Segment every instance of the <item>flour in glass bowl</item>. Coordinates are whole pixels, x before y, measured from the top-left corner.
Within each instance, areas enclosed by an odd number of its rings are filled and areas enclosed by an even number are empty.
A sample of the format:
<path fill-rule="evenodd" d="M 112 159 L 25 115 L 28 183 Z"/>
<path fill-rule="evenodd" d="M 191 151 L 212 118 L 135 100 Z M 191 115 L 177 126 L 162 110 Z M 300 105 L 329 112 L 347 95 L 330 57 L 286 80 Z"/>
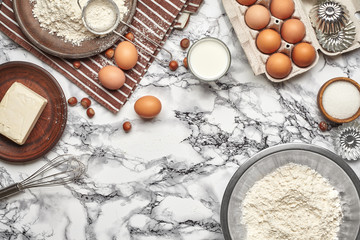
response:
<path fill-rule="evenodd" d="M 85 40 L 93 39 L 98 36 L 87 30 L 82 21 L 82 11 L 77 3 L 77 0 L 29 0 L 34 3 L 33 10 L 33 15 L 39 22 L 41 28 L 45 29 L 51 33 L 64 38 L 64 40 L 78 46 Z M 117 5 L 119 9 L 120 15 L 121 20 L 128 10 L 125 4 L 125 0 L 113 0 Z M 80 5 L 83 6 L 87 3 L 87 0 L 80 0 Z M 97 25 L 96 20 L 92 21 Z M 102 19 L 98 20 L 102 22 Z"/>
<path fill-rule="evenodd" d="M 317 240 L 338 240 L 337 234 L 340 228 L 340 224 L 342 217 L 342 212 L 339 194 L 327 180 L 314 170 L 306 166 L 292 163 L 290 163 L 279 168 L 258 181 L 250 188 L 246 195 L 242 204 L 242 223 L 246 225 L 247 235 L 246 240 L 302 240 L 306 239 Z"/>

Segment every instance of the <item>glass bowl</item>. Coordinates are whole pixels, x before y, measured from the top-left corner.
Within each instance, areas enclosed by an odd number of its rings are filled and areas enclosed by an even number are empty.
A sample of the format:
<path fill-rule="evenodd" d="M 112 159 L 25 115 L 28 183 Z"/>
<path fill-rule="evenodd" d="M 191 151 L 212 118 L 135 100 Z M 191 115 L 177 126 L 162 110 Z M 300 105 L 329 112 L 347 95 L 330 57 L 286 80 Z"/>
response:
<path fill-rule="evenodd" d="M 357 176 L 347 163 L 334 153 L 323 148 L 307 144 L 302 144 L 293 143 L 275 146 L 262 151 L 255 155 L 244 163 L 235 173 L 228 184 L 222 200 L 220 217 L 222 229 L 225 239 L 230 240 L 246 240 L 246 227 L 241 223 L 242 219 L 241 205 L 244 198 L 249 189 L 254 185 L 254 183 L 273 171 L 278 168 L 289 163 L 296 163 L 310 167 L 329 180 L 330 184 L 339 192 L 342 206 L 343 217 L 338 234 L 338 238 L 350 240 L 360 239 L 360 182 Z"/>

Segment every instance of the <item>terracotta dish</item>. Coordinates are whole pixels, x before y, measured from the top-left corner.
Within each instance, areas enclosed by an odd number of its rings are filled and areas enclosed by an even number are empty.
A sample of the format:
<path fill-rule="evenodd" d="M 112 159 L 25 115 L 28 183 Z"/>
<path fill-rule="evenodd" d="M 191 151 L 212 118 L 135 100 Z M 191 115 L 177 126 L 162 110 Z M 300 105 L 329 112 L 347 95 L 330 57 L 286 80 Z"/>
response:
<path fill-rule="evenodd" d="M 13 7 L 15 16 L 20 28 L 27 38 L 37 47 L 45 52 L 58 57 L 75 59 L 87 57 L 95 55 L 109 48 L 121 37 L 113 33 L 109 34 L 104 37 L 84 41 L 80 46 L 76 46 L 69 42 L 65 42 L 64 39 L 50 33 L 46 30 L 42 29 L 37 19 L 33 17 L 32 11 L 34 2 L 30 1 L 13 0 Z M 125 4 L 129 10 L 122 20 L 127 23 L 130 24 L 136 9 L 137 0 L 125 0 Z M 125 25 L 120 23 L 116 29 L 121 34 L 125 33 L 128 27 Z"/>
<path fill-rule="evenodd" d="M 354 115 L 348 118 L 342 119 L 335 118 L 329 115 L 325 110 L 323 104 L 323 100 L 322 102 L 324 92 L 327 87 L 331 84 L 336 81 L 344 81 L 348 82 L 352 84 L 360 91 L 360 85 L 355 81 L 349 78 L 343 77 L 337 77 L 339 78 L 334 78 L 326 82 L 320 89 L 318 93 L 317 100 L 318 105 L 321 112 L 326 118 L 332 122 L 342 124 L 340 123 L 345 123 L 350 122 L 354 120 L 360 116 L 360 107 L 359 109 Z"/>
<path fill-rule="evenodd" d="M 48 102 L 40 117 L 25 143 L 21 146 L 13 142 L 0 134 L 0 159 L 15 162 L 25 162 L 39 158 L 44 155 L 55 146 L 62 135 L 66 125 L 67 119 L 67 106 L 64 94 L 60 86 L 54 77 L 45 70 L 35 64 L 24 62 L 10 62 L 0 65 L 0 100 L 4 96 L 6 92 L 15 81 L 23 84 L 42 96 L 47 99 Z"/>

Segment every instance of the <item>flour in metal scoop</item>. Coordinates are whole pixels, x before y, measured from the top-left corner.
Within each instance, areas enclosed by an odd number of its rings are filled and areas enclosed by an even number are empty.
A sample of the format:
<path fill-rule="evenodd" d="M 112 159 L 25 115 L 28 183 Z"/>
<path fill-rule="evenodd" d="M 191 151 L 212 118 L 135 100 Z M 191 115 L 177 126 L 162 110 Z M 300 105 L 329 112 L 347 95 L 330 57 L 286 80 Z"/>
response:
<path fill-rule="evenodd" d="M 96 38 L 96 35 L 87 30 L 82 21 L 82 10 L 77 3 L 77 0 L 29 0 L 34 4 L 32 13 L 35 18 L 39 21 L 40 27 L 50 32 L 51 33 L 63 38 L 66 42 L 70 42 L 75 45 L 80 45 L 83 41 Z M 120 15 L 120 19 L 124 18 L 122 17 L 129 11 L 125 5 L 125 0 L 113 0 L 117 5 L 119 9 Z M 93 24 L 98 24 L 104 19 L 92 19 Z M 80 0 L 80 5 L 83 6 L 87 3 L 87 0 Z M 101 11 L 102 7 L 99 5 L 96 10 Z"/>
<path fill-rule="evenodd" d="M 91 30 L 98 32 L 102 32 L 106 31 L 111 28 L 115 25 L 117 16 L 112 4 L 108 1 L 104 0 L 96 0 L 96 1 L 89 3 L 86 8 L 85 13 L 85 20 Z"/>
<path fill-rule="evenodd" d="M 316 171 L 306 166 L 292 163 L 290 163 L 279 168 L 255 183 L 248 191 L 242 205 L 242 223 L 245 224 L 247 232 L 247 240 L 302 240 L 306 239 L 319 240 L 333 240 L 338 239 L 337 234 L 340 228 L 340 224 L 342 217 L 342 211 L 340 201 L 339 192 L 331 185 L 327 179 L 323 177 Z"/>

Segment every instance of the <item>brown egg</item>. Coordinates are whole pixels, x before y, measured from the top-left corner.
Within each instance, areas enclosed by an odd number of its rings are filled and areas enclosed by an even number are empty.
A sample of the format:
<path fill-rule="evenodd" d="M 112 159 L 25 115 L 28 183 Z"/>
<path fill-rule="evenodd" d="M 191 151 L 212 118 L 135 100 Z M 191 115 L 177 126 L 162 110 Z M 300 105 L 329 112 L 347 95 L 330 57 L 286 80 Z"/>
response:
<path fill-rule="evenodd" d="M 268 9 L 261 5 L 254 5 L 250 7 L 249 7 L 246 12 L 245 15 L 245 21 L 248 26 L 253 29 L 258 30 L 262 29 L 266 27 L 270 21 L 270 13 Z"/>
<path fill-rule="evenodd" d="M 295 7 L 293 0 L 272 0 L 270 6 L 270 10 L 272 15 L 275 17 L 283 20 L 289 18 L 293 14 Z"/>
<path fill-rule="evenodd" d="M 128 70 L 132 68 L 136 65 L 138 58 L 138 53 L 136 47 L 131 42 L 127 41 L 122 41 L 124 42 L 119 43 L 115 51 L 115 55 L 114 56 L 116 64 L 122 69 L 124 70 Z"/>
<path fill-rule="evenodd" d="M 286 55 L 282 53 L 275 53 L 269 57 L 266 63 L 266 69 L 269 75 L 275 78 L 279 79 L 284 78 L 289 75 L 292 69 L 292 64 L 290 58 Z"/>
<path fill-rule="evenodd" d="M 289 43 L 293 43 L 292 44 L 299 42 L 304 38 L 305 34 L 305 26 L 300 20 L 296 19 L 289 19 L 284 22 L 281 28 L 281 35 L 283 39 Z"/>
<path fill-rule="evenodd" d="M 314 48 L 311 44 L 303 42 L 298 44 L 293 48 L 292 53 L 292 59 L 295 64 L 300 67 L 307 67 L 309 66 L 315 61 L 316 57 L 316 52 Z"/>
<path fill-rule="evenodd" d="M 272 29 L 264 29 L 266 30 L 262 30 L 258 35 L 256 39 L 256 44 L 259 50 L 264 53 L 269 54 L 275 52 L 280 47 L 281 43 L 281 37 L 279 33 Z"/>
<path fill-rule="evenodd" d="M 149 96 L 144 96 L 140 98 L 135 102 L 134 109 L 137 114 L 141 117 L 144 118 L 149 119 L 153 118 L 160 113 L 162 107 L 161 103 L 159 99 L 153 96 L 147 95 Z"/>
<path fill-rule="evenodd" d="M 117 67 L 115 66 L 110 65 L 102 68 L 98 73 L 98 77 L 101 83 L 104 87 L 109 89 L 112 90 L 116 90 L 123 86 L 125 82 L 125 75 L 123 71 Z"/>
<path fill-rule="evenodd" d="M 255 0 L 237 0 L 238 3 L 243 5 L 248 6 L 253 4 L 257 1 Z"/>

